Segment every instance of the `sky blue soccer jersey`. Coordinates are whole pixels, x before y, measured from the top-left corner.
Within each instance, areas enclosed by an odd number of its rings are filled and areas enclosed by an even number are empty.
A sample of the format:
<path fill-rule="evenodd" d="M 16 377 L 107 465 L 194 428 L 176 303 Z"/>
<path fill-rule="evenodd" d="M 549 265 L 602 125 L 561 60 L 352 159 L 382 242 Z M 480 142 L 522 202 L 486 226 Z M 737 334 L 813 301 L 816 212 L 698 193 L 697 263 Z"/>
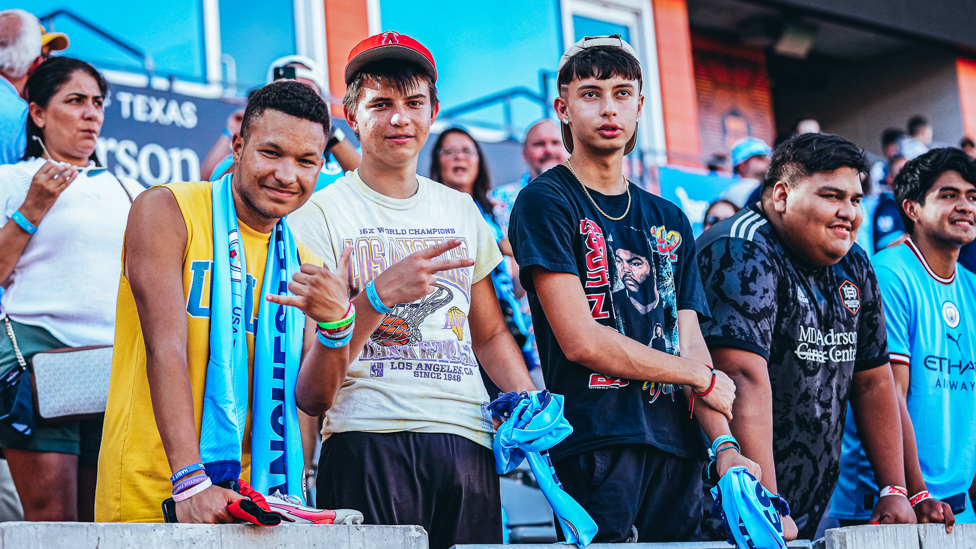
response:
<path fill-rule="evenodd" d="M 909 240 L 902 244 L 879 252 L 874 258 L 874 266 L 883 297 L 891 362 L 909 364 L 911 378 L 907 396 L 907 407 L 913 422 L 921 468 L 929 491 L 934 498 L 964 502 L 967 510 L 956 515 L 957 523 L 976 523 L 976 516 L 969 502 L 968 491 L 976 472 L 976 370 L 973 362 L 976 357 L 976 275 L 958 265 L 951 279 L 941 278 L 933 272 L 914 243 Z M 838 519 L 863 520 L 870 518 L 879 488 L 857 435 L 852 415 L 848 409 L 842 453 L 840 477 L 832 499 L 831 516 Z"/>

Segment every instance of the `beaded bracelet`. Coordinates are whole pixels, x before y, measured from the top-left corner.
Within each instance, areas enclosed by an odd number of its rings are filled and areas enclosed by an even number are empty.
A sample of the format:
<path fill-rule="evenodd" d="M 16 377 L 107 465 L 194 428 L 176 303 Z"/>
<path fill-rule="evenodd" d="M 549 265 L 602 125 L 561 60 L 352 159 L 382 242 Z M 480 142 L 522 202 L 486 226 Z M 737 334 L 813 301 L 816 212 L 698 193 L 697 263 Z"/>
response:
<path fill-rule="evenodd" d="M 374 280 L 371 280 L 366 284 L 365 289 L 369 300 L 374 309 L 381 314 L 387 314 L 393 309 L 384 305 L 379 297 L 374 284 Z"/>
<path fill-rule="evenodd" d="M 27 233 L 31 235 L 35 234 L 38 228 L 32 223 L 18 210 L 12 214 L 11 219 Z"/>
<path fill-rule="evenodd" d="M 332 331 L 332 332 L 341 330 L 353 322 L 355 318 L 356 310 L 351 300 L 344 316 L 339 321 L 323 322 L 318 322 L 317 324 L 319 329 L 325 331 Z"/>
<path fill-rule="evenodd" d="M 179 482 L 172 490 L 172 494 L 176 495 L 196 485 L 201 483 L 208 478 L 206 475 L 195 475 Z"/>
<path fill-rule="evenodd" d="M 181 493 L 174 495 L 173 498 L 175 502 L 181 502 L 202 492 L 212 486 L 212 481 L 208 476 L 204 481 L 196 485 Z"/>
<path fill-rule="evenodd" d="M 171 484 L 176 484 L 180 479 L 189 474 L 198 471 L 204 470 L 205 468 L 203 463 L 196 463 L 183 468 L 178 471 L 171 476 Z"/>

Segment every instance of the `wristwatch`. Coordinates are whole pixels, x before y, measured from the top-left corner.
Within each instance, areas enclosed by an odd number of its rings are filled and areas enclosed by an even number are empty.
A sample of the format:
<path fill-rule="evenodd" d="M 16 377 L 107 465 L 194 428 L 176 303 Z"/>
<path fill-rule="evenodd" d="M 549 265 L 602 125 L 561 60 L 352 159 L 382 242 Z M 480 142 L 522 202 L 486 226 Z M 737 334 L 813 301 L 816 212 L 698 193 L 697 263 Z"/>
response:
<path fill-rule="evenodd" d="M 326 150 L 327 152 L 331 150 L 334 146 L 341 142 L 345 140 L 345 136 L 341 129 L 334 127 L 332 127 L 330 138 L 327 143 Z"/>

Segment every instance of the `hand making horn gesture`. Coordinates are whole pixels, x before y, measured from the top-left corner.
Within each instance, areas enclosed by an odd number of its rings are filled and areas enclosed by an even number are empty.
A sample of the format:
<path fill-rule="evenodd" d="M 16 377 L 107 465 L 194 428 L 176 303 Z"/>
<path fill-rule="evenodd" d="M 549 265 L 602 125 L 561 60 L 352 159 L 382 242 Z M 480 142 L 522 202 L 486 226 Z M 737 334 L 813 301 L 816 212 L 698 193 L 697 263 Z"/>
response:
<path fill-rule="evenodd" d="M 321 267 L 306 263 L 301 265 L 301 272 L 296 273 L 287 288 L 294 296 L 268 295 L 267 300 L 277 304 L 296 307 L 301 310 L 310 318 L 316 322 L 331 322 L 342 318 L 349 308 L 349 286 L 346 274 L 349 270 L 349 260 L 353 247 L 347 247 L 341 252 L 336 270 L 332 271 L 325 267 Z"/>

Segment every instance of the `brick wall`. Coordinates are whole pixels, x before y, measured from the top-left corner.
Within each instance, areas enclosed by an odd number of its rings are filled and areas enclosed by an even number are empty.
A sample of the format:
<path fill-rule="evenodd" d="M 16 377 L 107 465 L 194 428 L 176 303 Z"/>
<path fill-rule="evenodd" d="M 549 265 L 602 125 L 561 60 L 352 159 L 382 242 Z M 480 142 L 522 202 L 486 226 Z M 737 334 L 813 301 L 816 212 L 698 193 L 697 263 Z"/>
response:
<path fill-rule="evenodd" d="M 966 136 L 976 139 L 976 59 L 958 57 L 956 63 L 960 100 L 960 105 L 962 113 L 963 127 Z"/>
<path fill-rule="evenodd" d="M 706 160 L 714 154 L 729 155 L 732 143 L 741 137 L 754 136 L 762 139 L 772 146 L 775 139 L 775 128 L 769 79 L 766 68 L 765 54 L 762 49 L 728 43 L 719 38 L 699 33 L 692 33 L 691 39 L 696 85 L 702 156 Z"/>
<path fill-rule="evenodd" d="M 356 44 L 368 37 L 368 22 L 366 0 L 323 0 L 325 10 L 329 81 L 332 95 L 341 99 L 345 93 L 344 70 L 349 53 Z M 341 103 L 332 107 L 333 116 L 343 116 Z"/>

